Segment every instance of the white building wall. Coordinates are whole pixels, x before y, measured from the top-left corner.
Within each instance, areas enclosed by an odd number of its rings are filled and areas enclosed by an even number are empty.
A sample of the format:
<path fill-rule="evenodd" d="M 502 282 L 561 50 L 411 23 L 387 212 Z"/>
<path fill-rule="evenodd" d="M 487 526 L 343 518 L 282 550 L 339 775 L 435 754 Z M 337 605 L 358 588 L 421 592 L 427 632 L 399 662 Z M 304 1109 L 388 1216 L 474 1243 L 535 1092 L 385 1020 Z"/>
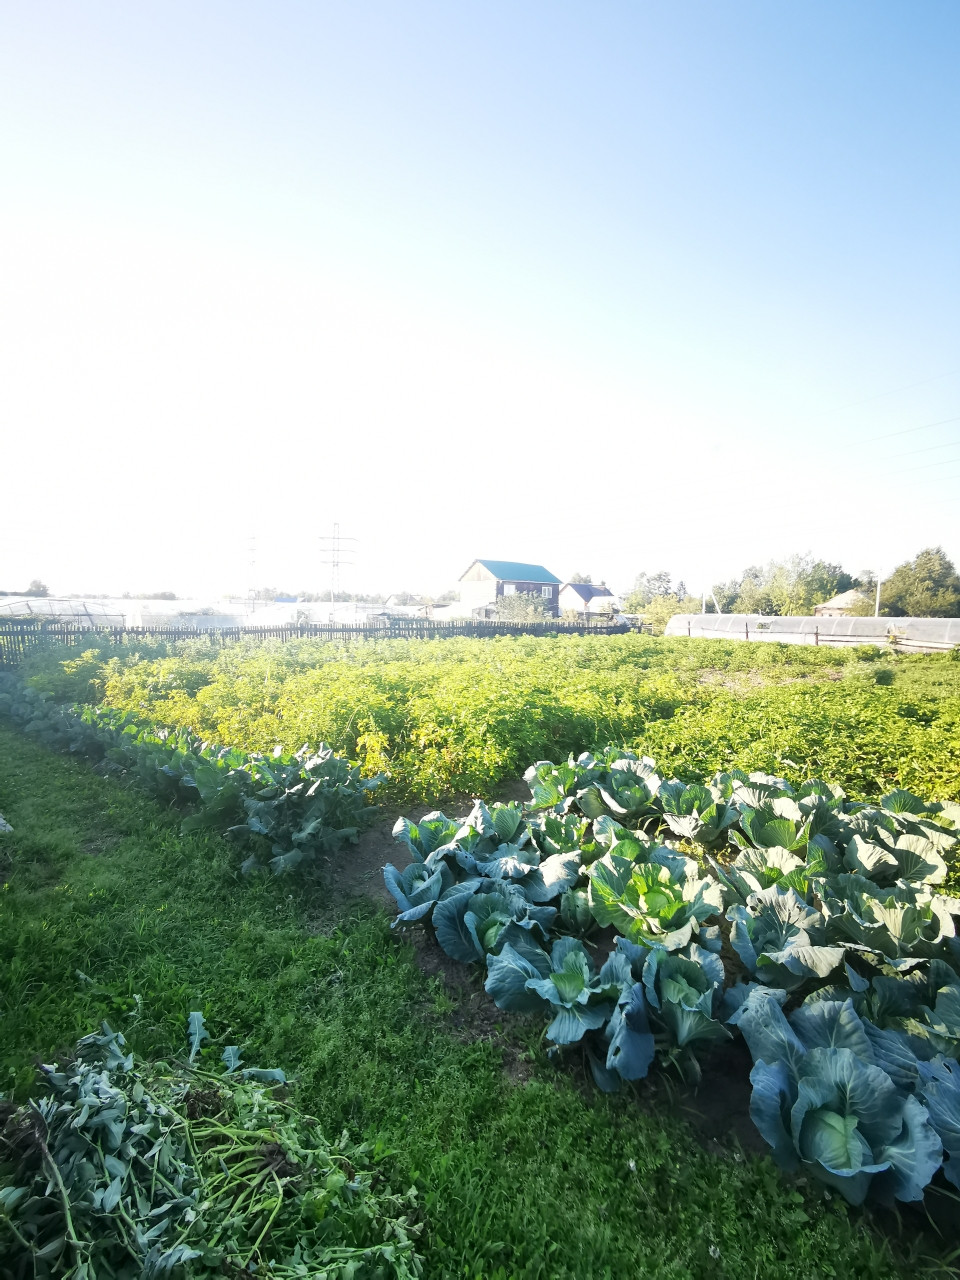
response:
<path fill-rule="evenodd" d="M 475 608 L 479 608 L 492 604 L 497 600 L 496 591 L 497 583 L 495 579 L 491 578 L 486 580 L 472 581 L 461 581 L 458 585 L 460 599 L 459 603 L 463 611 L 463 616 L 469 616 Z"/>

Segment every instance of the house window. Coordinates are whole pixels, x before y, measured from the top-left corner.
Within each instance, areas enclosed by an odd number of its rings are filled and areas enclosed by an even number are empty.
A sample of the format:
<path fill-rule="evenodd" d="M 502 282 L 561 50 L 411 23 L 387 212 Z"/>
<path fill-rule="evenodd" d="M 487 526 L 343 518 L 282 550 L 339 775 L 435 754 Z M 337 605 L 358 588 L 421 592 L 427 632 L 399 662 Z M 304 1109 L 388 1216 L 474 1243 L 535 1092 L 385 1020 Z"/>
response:
<path fill-rule="evenodd" d="M 503 595 L 511 595 L 516 592 L 516 588 L 515 584 L 509 583 L 505 583 L 503 587 Z"/>
<path fill-rule="evenodd" d="M 549 586 L 541 586 L 541 592 L 543 599 L 550 599 L 552 596 L 552 588 Z"/>

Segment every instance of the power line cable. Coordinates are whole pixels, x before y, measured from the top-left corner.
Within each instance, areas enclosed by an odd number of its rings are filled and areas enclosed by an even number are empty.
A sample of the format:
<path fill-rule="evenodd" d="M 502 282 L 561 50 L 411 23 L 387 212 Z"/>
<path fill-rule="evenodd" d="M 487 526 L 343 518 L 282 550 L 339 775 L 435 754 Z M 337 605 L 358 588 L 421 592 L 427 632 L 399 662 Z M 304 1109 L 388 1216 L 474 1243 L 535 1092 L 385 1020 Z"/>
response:
<path fill-rule="evenodd" d="M 927 452 L 949 447 L 960 444 L 960 440 L 953 440 L 930 446 L 926 446 L 898 455 L 894 455 L 892 460 L 911 457 L 921 453 Z"/>
<path fill-rule="evenodd" d="M 960 458 L 951 458 L 946 460 L 940 460 L 930 463 L 922 464 L 916 467 L 908 468 L 899 470 L 898 475 L 907 474 L 918 470 L 927 469 L 934 467 L 948 466 L 960 460 Z"/>
<path fill-rule="evenodd" d="M 853 443 L 862 444 L 868 444 L 925 429 L 930 429 L 937 426 L 960 422 L 960 416 L 934 422 L 906 428 L 869 438 L 864 440 Z"/>
<path fill-rule="evenodd" d="M 845 406 L 847 408 L 857 407 L 900 392 L 909 390 L 958 374 L 960 370 L 955 370 L 892 389 L 872 396 Z"/>

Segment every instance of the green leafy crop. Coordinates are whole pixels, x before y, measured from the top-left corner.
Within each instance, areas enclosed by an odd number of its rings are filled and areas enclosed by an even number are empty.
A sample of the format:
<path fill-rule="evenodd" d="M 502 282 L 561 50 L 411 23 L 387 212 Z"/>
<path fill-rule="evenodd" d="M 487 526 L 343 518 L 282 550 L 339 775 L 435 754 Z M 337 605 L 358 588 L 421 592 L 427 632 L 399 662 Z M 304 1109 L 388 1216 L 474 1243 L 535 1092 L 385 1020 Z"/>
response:
<path fill-rule="evenodd" d="M 247 873 L 267 860 L 274 873 L 290 871 L 318 851 L 330 852 L 353 840 L 374 814 L 368 800 L 382 778 L 362 778 L 359 770 L 321 744 L 315 752 L 305 746 L 289 756 L 278 747 L 268 757 L 206 742 L 186 728 L 171 730 L 143 724 L 131 714 L 95 708 L 71 709 L 54 705 L 8 677 L 0 681 L 0 707 L 47 745 L 62 747 L 100 762 L 102 769 L 133 778 L 156 796 L 188 808 L 182 830 L 211 829 L 225 833 L 249 850 L 241 869 Z"/>
<path fill-rule="evenodd" d="M 387 867 L 386 880 L 402 910 L 397 923 L 432 922 L 437 941 L 455 960 L 487 963 L 486 990 L 502 1010 L 548 1014 L 545 1036 L 555 1050 L 581 1048 L 599 1086 L 608 1092 L 645 1076 L 657 1056 L 697 1079 L 700 1056 L 741 1028 L 755 1059 L 753 1117 L 782 1165 L 806 1169 L 858 1204 L 869 1193 L 882 1199 L 918 1200 L 946 1153 L 957 1152 L 955 1077 L 938 1059 L 960 1051 L 960 900 L 939 891 L 958 848 L 957 811 L 898 789 L 875 806 L 847 800 L 839 788 L 813 779 L 794 788 L 780 776 L 731 770 L 697 786 L 661 779 L 652 761 L 610 748 L 556 765 L 540 760 L 525 775 L 532 791 L 529 807 L 476 805 L 462 826 L 431 814 L 422 833 L 401 819 L 395 833 L 416 859 L 403 873 Z M 585 949 L 593 925 L 620 935 L 601 965 Z M 781 1005 L 788 1000 L 798 1003 L 788 1022 Z"/>
<path fill-rule="evenodd" d="M 68 1274 L 72 1280 L 141 1280 L 162 1275 L 204 1277 L 242 1270 L 278 1280 L 321 1274 L 335 1280 L 410 1280 L 423 1274 L 415 1246 L 416 1192 L 396 1195 L 377 1180 L 369 1148 L 350 1143 L 346 1134 L 329 1143 L 315 1121 L 291 1108 L 274 1092 L 285 1076 L 280 1070 L 241 1069 L 236 1045 L 223 1051 L 223 1072 L 194 1063 L 206 1033 L 200 1013 L 191 1013 L 189 1062 L 135 1064 L 122 1035 L 108 1027 L 79 1041 L 73 1061 L 41 1069 L 50 1092 L 17 1109 L 4 1103 L 0 1114 L 0 1246 L 5 1264 L 44 1280 Z"/>

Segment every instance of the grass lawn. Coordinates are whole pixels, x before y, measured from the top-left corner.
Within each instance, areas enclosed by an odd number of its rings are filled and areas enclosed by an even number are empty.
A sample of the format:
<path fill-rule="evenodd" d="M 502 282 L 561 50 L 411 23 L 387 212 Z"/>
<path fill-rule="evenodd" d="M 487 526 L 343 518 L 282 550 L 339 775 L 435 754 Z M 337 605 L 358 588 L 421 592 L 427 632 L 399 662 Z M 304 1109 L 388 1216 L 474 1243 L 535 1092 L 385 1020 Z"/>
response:
<path fill-rule="evenodd" d="M 23 1098 L 34 1086 L 36 1061 L 54 1059 L 104 1018 L 122 1026 L 134 1049 L 144 1055 L 180 1052 L 187 1011 L 200 1008 L 219 1043 L 240 1043 L 248 1062 L 282 1067 L 296 1078 L 296 1099 L 333 1134 L 342 1129 L 380 1143 L 394 1186 L 418 1185 L 425 1221 L 421 1243 L 427 1278 L 728 1278 L 733 1280 L 945 1274 L 928 1236 L 921 1241 L 913 1218 L 893 1251 L 874 1220 L 804 1185 L 790 1185 L 767 1159 L 702 1145 L 694 1132 L 672 1116 L 665 1086 L 605 1098 L 572 1073 L 554 1070 L 540 1050 L 540 1025 L 505 1016 L 480 1035 L 456 1015 L 470 993 L 426 975 L 411 944 L 391 935 L 385 915 L 368 903 L 343 903 L 332 885 L 238 877 L 234 851 L 215 837 L 179 835 L 179 817 L 79 761 L 57 755 L 0 723 L 0 810 L 15 829 L 0 842 L 0 1088 Z M 135 993 L 143 999 L 143 1016 L 133 1017 Z"/>

